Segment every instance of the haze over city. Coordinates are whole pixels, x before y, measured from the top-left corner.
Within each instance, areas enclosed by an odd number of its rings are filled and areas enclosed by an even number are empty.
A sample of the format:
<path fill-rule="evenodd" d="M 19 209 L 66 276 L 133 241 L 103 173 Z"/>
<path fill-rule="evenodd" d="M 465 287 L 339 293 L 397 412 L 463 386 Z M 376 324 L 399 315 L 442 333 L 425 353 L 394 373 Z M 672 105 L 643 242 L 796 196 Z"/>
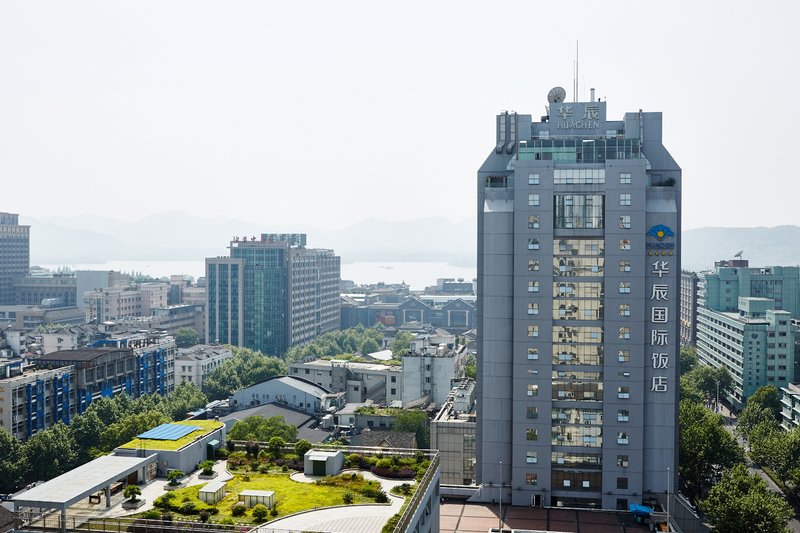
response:
<path fill-rule="evenodd" d="M 570 17 L 546 3 L 408 2 L 402 4 L 346 3 L 84 2 L 55 3 L 24 0 L 0 5 L 0 68 L 4 74 L 0 92 L 0 172 L 4 177 L 3 197 L 14 199 L 13 209 L 40 218 L 86 214 L 133 220 L 174 208 L 201 217 L 232 215 L 267 230 L 295 224 L 336 230 L 369 218 L 397 221 L 440 215 L 454 222 L 473 217 L 475 171 L 490 145 L 495 114 L 501 109 L 543 115 L 546 92 L 556 84 L 565 87 L 571 100 L 576 44 L 580 40 L 579 93 L 584 99 L 593 86 L 615 117 L 636 109 L 664 112 L 664 139 L 684 170 L 684 229 L 706 226 L 770 226 L 795 223 L 793 194 L 774 194 L 794 185 L 787 177 L 800 110 L 789 103 L 800 76 L 787 57 L 800 47 L 794 25 L 800 6 L 791 2 L 751 3 L 639 2 L 573 2 Z"/>

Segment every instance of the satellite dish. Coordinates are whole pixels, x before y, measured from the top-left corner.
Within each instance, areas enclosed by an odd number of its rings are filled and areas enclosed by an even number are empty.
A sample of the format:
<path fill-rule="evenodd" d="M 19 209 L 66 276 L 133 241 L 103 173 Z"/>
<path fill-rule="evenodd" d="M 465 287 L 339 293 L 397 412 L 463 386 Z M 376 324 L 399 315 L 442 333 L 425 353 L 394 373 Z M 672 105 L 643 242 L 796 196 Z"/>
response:
<path fill-rule="evenodd" d="M 548 94 L 547 98 L 549 103 L 558 103 L 563 102 L 566 96 L 566 90 L 562 87 L 558 86 L 551 89 Z"/>

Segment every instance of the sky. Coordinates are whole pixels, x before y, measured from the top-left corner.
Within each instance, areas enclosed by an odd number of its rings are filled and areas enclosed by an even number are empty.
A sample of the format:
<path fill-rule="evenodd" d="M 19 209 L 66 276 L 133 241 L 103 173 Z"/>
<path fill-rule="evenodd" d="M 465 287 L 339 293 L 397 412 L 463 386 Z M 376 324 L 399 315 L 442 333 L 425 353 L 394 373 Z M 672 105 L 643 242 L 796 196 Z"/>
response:
<path fill-rule="evenodd" d="M 590 1 L 553 2 L 349 1 L 68 1 L 4 0 L 0 5 L 0 210 L 36 216 L 94 214 L 133 220 L 171 209 L 209 217 L 224 215 L 274 226 L 294 223 L 327 228 L 341 228 L 364 219 L 405 220 L 437 215 L 456 221 L 476 216 L 476 171 L 494 145 L 494 117 L 501 109 L 542 116 L 549 89 L 560 84 L 572 96 L 576 41 L 580 42 L 579 83 L 581 98 L 587 100 L 590 86 L 607 101 L 609 120 L 639 109 L 664 112 L 664 143 L 683 170 L 683 227 L 800 224 L 796 213 L 798 166 L 796 161 L 800 106 L 792 103 L 800 87 L 798 15 L 800 2 Z"/>

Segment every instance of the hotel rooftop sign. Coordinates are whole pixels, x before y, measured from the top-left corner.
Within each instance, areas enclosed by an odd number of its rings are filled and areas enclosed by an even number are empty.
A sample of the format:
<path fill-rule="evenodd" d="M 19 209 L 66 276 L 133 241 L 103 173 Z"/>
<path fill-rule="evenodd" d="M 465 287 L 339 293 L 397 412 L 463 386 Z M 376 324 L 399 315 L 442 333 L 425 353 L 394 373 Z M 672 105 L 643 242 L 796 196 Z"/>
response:
<path fill-rule="evenodd" d="M 563 102 L 550 104 L 550 122 L 560 134 L 589 135 L 605 131 L 606 113 L 606 102 L 575 102 L 569 103 Z"/>

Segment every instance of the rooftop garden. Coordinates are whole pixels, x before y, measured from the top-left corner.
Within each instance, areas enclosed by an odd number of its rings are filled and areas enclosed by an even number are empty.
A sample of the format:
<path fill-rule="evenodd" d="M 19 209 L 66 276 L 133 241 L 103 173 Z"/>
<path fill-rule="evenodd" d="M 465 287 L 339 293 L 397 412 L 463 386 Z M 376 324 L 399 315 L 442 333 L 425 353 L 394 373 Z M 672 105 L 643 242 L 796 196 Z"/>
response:
<path fill-rule="evenodd" d="M 140 449 L 169 451 L 178 450 L 193 442 L 198 438 L 206 435 L 211 432 L 225 426 L 221 422 L 210 420 L 192 420 L 188 421 L 183 421 L 171 422 L 176 425 L 197 426 L 201 428 L 190 433 L 176 440 L 142 439 L 136 438 L 119 447 L 129 449 Z"/>
<path fill-rule="evenodd" d="M 386 416 L 396 416 L 400 415 L 404 410 L 399 408 L 394 408 L 371 406 L 363 406 L 357 408 L 354 412 L 358 415 Z"/>

